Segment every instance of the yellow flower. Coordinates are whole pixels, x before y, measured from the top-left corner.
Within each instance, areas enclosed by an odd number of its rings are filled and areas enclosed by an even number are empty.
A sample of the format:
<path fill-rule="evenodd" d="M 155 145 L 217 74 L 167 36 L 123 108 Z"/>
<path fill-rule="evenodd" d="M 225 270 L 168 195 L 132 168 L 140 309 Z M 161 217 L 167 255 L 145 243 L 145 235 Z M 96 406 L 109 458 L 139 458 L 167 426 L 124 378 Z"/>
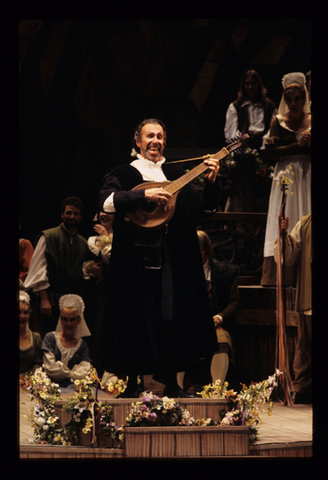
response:
<path fill-rule="evenodd" d="M 91 432 L 91 428 L 93 424 L 92 418 L 87 418 L 85 427 L 82 430 L 83 433 L 85 434 L 89 432 L 90 430 Z"/>

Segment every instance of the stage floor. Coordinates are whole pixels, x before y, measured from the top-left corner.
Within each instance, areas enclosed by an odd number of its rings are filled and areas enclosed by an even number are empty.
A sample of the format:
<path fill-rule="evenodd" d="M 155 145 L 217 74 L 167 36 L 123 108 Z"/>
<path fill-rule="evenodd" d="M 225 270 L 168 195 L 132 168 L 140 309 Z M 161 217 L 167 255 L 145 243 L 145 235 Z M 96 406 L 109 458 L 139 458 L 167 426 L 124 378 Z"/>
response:
<path fill-rule="evenodd" d="M 289 407 L 275 401 L 272 413 L 269 417 L 265 411 L 261 416 L 262 422 L 259 432 L 259 440 L 250 444 L 250 456 L 271 457 L 312 457 L 313 433 L 313 418 L 312 405 L 296 405 Z M 124 449 L 113 449 L 82 447 L 73 447 L 38 445 L 29 443 L 33 438 L 33 428 L 24 416 L 28 414 L 28 410 L 34 406 L 35 402 L 30 400 L 28 394 L 24 391 L 20 391 L 19 405 L 20 409 L 19 442 L 21 459 L 54 458 L 124 458 Z M 109 396 L 103 393 L 99 396 L 99 400 L 108 400 Z"/>

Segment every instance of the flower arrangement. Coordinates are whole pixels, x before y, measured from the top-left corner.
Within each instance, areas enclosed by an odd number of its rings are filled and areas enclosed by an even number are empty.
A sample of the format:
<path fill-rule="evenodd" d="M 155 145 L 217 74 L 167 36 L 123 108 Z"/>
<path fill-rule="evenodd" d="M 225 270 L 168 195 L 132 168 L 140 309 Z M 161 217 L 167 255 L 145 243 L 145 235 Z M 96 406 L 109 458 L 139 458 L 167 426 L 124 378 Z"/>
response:
<path fill-rule="evenodd" d="M 288 165 L 285 170 L 280 170 L 276 176 L 272 175 L 273 180 L 276 181 L 281 190 L 284 191 L 288 190 L 289 186 L 293 184 L 293 180 L 287 175 L 292 174 L 294 177 L 294 173 L 291 169 L 291 165 Z M 293 192 L 290 192 L 291 197 L 293 194 Z"/>
<path fill-rule="evenodd" d="M 241 392 L 236 397 L 233 401 L 236 403 L 237 407 L 229 412 L 228 411 L 219 425 L 245 425 L 249 427 L 250 435 L 250 440 L 254 441 L 258 439 L 258 432 L 259 424 L 261 421 L 259 412 L 264 411 L 264 404 L 269 401 L 274 387 L 277 386 L 277 377 L 283 373 L 276 369 L 276 373 L 273 375 L 268 377 L 268 379 L 257 383 L 252 382 L 249 387 L 243 384 Z M 268 409 L 268 415 L 271 415 L 273 406 L 272 400 Z"/>
<path fill-rule="evenodd" d="M 71 414 L 71 420 L 60 430 L 54 404 L 60 399 L 60 390 L 58 385 L 52 382 L 41 367 L 32 375 L 25 376 L 22 380 L 26 384 L 31 400 L 37 399 L 38 401 L 28 418 L 34 427 L 34 443 L 69 445 L 76 442 L 80 433 L 87 434 L 97 425 L 98 429 L 115 440 L 125 442 L 125 428 L 139 426 L 239 426 L 245 426 L 249 428 L 250 441 L 258 440 L 258 431 L 261 421 L 259 412 L 264 412 L 264 404 L 270 401 L 271 394 L 277 383 L 277 377 L 282 374 L 277 368 L 275 374 L 258 383 L 252 382 L 250 386 L 243 384 L 239 394 L 232 390 L 228 390 L 228 382 L 222 383 L 219 379 L 213 384 L 205 385 L 199 394 L 204 398 L 224 398 L 232 400 L 235 406 L 230 412 L 220 411 L 222 420 L 218 422 L 210 418 L 203 418 L 195 419 L 185 407 L 173 399 L 166 397 L 160 397 L 150 392 L 143 392 L 141 400 L 131 404 L 131 408 L 124 426 L 118 427 L 113 421 L 113 407 L 106 402 L 98 401 L 94 393 L 95 386 L 100 383 L 95 368 L 83 380 L 75 380 L 76 391 L 73 397 L 63 407 L 63 411 Z M 271 400 L 267 413 L 271 416 L 273 405 Z"/>
<path fill-rule="evenodd" d="M 59 400 L 61 392 L 59 388 L 58 384 L 51 382 L 50 378 L 45 374 L 43 366 L 35 370 L 34 374 L 25 375 L 23 379 L 24 384 L 28 385 L 26 389 L 29 394 L 31 400 L 38 400 L 33 409 L 29 409 L 30 415 L 25 416 L 34 428 L 34 439 L 30 442 L 40 444 L 66 444 L 62 434 L 63 430 L 59 428 L 58 418 L 54 406 L 55 402 Z"/>
<path fill-rule="evenodd" d="M 212 419 L 210 418 L 201 418 L 199 419 L 194 420 L 193 425 L 196 426 L 206 427 L 211 426 L 216 426 L 219 424 Z"/>
<path fill-rule="evenodd" d="M 117 440 L 124 443 L 124 427 L 118 427 L 113 421 L 113 407 L 106 402 L 98 402 L 96 406 L 96 410 L 98 421 L 99 428 L 108 435 L 114 440 Z"/>
<path fill-rule="evenodd" d="M 233 399 L 237 393 L 232 390 L 227 390 L 228 384 L 229 386 L 228 382 L 224 382 L 221 386 L 221 380 L 219 379 L 213 384 L 209 384 L 204 386 L 202 391 L 197 393 L 203 398 L 212 398 L 210 397 L 220 398 Z"/>
<path fill-rule="evenodd" d="M 93 368 L 87 376 L 83 379 L 74 381 L 76 391 L 74 395 L 63 407 L 63 411 L 71 414 L 71 420 L 65 425 L 64 434 L 68 441 L 77 442 L 79 433 L 87 434 L 94 428 L 95 422 L 95 417 L 98 417 L 98 424 L 101 429 L 110 434 L 112 438 L 122 441 L 124 441 L 123 430 L 117 427 L 112 420 L 112 407 L 106 403 L 101 402 L 97 400 L 97 392 L 98 384 L 101 386 L 96 370 Z M 96 395 L 94 392 L 96 386 Z"/>
<path fill-rule="evenodd" d="M 249 148 L 248 146 L 244 151 L 244 156 L 248 157 L 254 161 L 255 165 L 255 172 L 258 178 L 260 178 L 264 180 L 267 179 L 271 179 L 274 171 L 274 167 L 269 165 L 268 164 L 259 153 L 258 150 Z"/>
<path fill-rule="evenodd" d="M 136 403 L 132 403 L 130 412 L 126 420 L 126 427 L 145 426 L 184 426 L 193 425 L 194 419 L 188 411 L 173 399 L 166 397 L 160 397 L 150 392 L 143 392 L 142 400 Z"/>
<path fill-rule="evenodd" d="M 103 388 L 106 393 L 114 398 L 115 398 L 119 395 L 125 391 L 127 382 L 122 380 L 123 379 L 118 379 L 117 381 L 113 382 L 109 380 L 104 386 Z"/>
<path fill-rule="evenodd" d="M 70 421 L 65 425 L 64 434 L 69 442 L 76 442 L 78 434 L 81 430 L 83 434 L 90 432 L 93 424 L 92 417 L 92 406 L 95 402 L 94 391 L 94 380 L 92 377 L 92 372 L 86 378 L 74 381 L 74 383 L 76 390 L 73 397 L 64 404 L 62 410 L 71 415 Z"/>
<path fill-rule="evenodd" d="M 262 180 L 271 179 L 274 171 L 274 167 L 268 164 L 256 149 L 253 149 L 249 147 L 245 147 L 243 150 L 243 157 L 249 160 L 254 167 L 257 178 Z M 219 172 L 221 175 L 228 176 L 238 167 L 239 161 L 234 159 L 234 155 L 230 154 L 223 158 L 220 162 L 220 168 Z"/>

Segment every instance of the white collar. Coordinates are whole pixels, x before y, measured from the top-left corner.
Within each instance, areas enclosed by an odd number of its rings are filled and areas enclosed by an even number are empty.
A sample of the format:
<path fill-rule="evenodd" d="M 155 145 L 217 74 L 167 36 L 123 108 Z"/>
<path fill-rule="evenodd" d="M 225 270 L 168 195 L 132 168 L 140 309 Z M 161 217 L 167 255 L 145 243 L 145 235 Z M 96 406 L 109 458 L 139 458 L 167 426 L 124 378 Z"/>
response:
<path fill-rule="evenodd" d="M 130 165 L 137 169 L 142 175 L 144 180 L 159 181 L 165 181 L 167 180 L 162 169 L 162 165 L 163 165 L 166 159 L 164 157 L 156 163 L 144 158 L 139 154 L 137 154 L 138 159 L 133 161 Z"/>
<path fill-rule="evenodd" d="M 138 162 L 147 168 L 156 168 L 160 167 L 164 164 L 166 160 L 165 157 L 162 157 L 162 160 L 159 161 L 155 163 L 145 158 L 140 154 L 137 154 L 137 156 L 138 160 L 133 161 L 132 164 L 136 162 Z"/>

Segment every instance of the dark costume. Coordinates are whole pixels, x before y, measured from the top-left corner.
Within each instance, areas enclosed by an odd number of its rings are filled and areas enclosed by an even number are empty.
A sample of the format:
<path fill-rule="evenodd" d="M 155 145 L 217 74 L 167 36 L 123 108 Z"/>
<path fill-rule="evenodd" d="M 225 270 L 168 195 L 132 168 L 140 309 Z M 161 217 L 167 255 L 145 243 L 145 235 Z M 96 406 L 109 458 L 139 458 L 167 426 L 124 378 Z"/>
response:
<path fill-rule="evenodd" d="M 268 132 L 272 119 L 273 114 L 276 110 L 276 106 L 270 99 L 266 99 L 264 103 L 257 103 L 263 107 L 263 119 L 264 127 L 263 131 L 256 134 L 252 134 L 249 130 L 250 124 L 249 120 L 248 113 L 249 102 L 241 102 L 237 100 L 233 102 L 233 106 L 234 106 L 237 112 L 238 122 L 238 129 L 242 134 L 249 133 L 251 137 L 248 143 L 248 147 L 260 150 L 262 143 L 263 136 Z"/>
<path fill-rule="evenodd" d="M 42 365 L 42 356 L 41 347 L 42 341 L 41 337 L 39 333 L 30 331 L 30 335 L 31 343 L 26 347 L 20 347 L 20 373 L 28 373 L 33 372 Z"/>
<path fill-rule="evenodd" d="M 147 374 L 183 371 L 187 362 L 195 358 L 211 354 L 217 347 L 215 331 L 206 286 L 198 241 L 193 217 L 204 215 L 204 211 L 216 209 L 218 199 L 218 186 L 208 182 L 204 188 L 195 180 L 184 187 L 178 195 L 175 213 L 167 226 L 158 229 L 138 228 L 124 217 L 127 212 L 134 208 L 137 202 L 145 196 L 143 191 L 129 191 L 135 186 L 145 181 L 137 169 L 129 165 L 120 165 L 104 178 L 100 193 L 101 206 L 109 195 L 114 192 L 115 218 L 113 227 L 114 233 L 111 261 L 109 269 L 109 287 L 104 326 L 103 367 L 109 371 L 128 374 Z M 177 166 L 163 164 L 162 168 L 167 179 L 171 181 L 180 177 L 186 172 Z"/>
<path fill-rule="evenodd" d="M 24 284 L 27 290 L 31 290 L 35 293 L 46 288 L 49 301 L 51 305 L 52 309 L 51 317 L 40 313 L 39 316 L 39 331 L 43 339 L 46 333 L 55 329 L 59 315 L 58 301 L 61 296 L 68 293 L 82 294 L 84 282 L 82 268 L 83 262 L 89 257 L 89 251 L 87 241 L 82 236 L 77 233 L 71 235 L 66 229 L 63 224 L 58 225 L 60 226 L 42 231 L 38 237 L 36 248 L 34 254 L 38 256 L 34 262 L 34 255 L 31 261 L 29 273 Z M 42 255 L 40 253 L 43 248 L 46 261 L 46 269 L 40 264 Z M 38 250 L 43 236 L 45 239 L 45 245 Z"/>
<path fill-rule="evenodd" d="M 89 251 L 86 239 L 77 233 L 70 235 L 62 224 L 57 227 L 46 230 L 42 232 L 46 239 L 47 246 L 45 252 L 47 263 L 47 269 L 50 286 L 48 293 L 49 300 L 53 306 L 57 305 L 59 299 L 63 294 L 72 293 L 81 295 L 83 286 L 83 277 L 82 268 L 83 262 L 89 257 Z"/>
<path fill-rule="evenodd" d="M 210 258 L 211 272 L 211 287 L 209 290 L 209 295 L 211 303 L 213 316 L 219 313 L 222 317 L 222 323 L 217 330 L 218 345 L 219 345 L 217 352 L 226 351 L 223 345 L 228 342 L 225 337 L 225 331 L 229 332 L 228 337 L 229 338 L 235 326 L 235 317 L 238 309 L 239 301 L 239 293 L 238 286 L 235 279 L 240 270 L 237 266 L 227 262 L 219 261 L 214 258 Z M 231 356 L 232 345 L 231 345 L 227 352 Z"/>

